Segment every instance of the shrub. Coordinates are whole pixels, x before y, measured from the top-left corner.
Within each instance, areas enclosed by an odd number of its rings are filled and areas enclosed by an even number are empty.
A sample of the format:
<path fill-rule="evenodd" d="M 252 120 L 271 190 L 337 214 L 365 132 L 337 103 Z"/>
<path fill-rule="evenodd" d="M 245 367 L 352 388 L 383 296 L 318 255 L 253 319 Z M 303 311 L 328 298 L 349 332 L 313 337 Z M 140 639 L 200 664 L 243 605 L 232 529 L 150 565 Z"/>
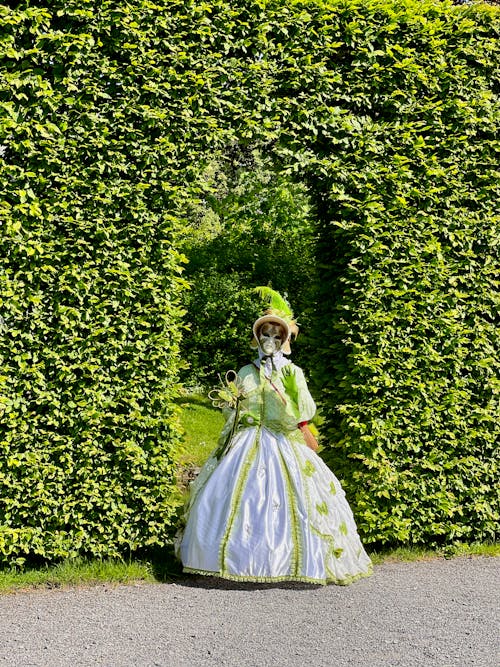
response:
<path fill-rule="evenodd" d="M 182 353 L 189 366 L 185 376 L 187 382 L 214 382 L 218 373 L 229 368 L 236 368 L 256 354 L 249 349 L 252 322 L 262 313 L 262 306 L 252 289 L 259 284 L 271 284 L 277 289 L 292 296 L 294 310 L 304 322 L 313 292 L 314 254 L 313 219 L 305 187 L 279 171 L 270 158 L 263 158 L 259 150 L 244 151 L 233 148 L 229 164 L 222 159 L 209 165 L 203 175 L 204 197 L 190 211 L 181 246 L 188 259 L 185 276 L 192 288 L 184 294 L 184 306 L 187 312 L 188 329 L 183 338 Z M 307 337 L 299 336 L 297 359 L 307 348 Z"/>
<path fill-rule="evenodd" d="M 35 553 L 50 559 L 78 552 L 108 555 L 165 539 L 172 521 L 176 423 L 171 405 L 177 379 L 182 291 L 180 246 L 188 250 L 210 297 L 224 284 L 221 299 L 236 293 L 243 312 L 248 308 L 240 286 L 272 274 L 275 289 L 287 288 L 296 311 L 302 313 L 304 275 L 293 285 L 285 272 L 275 281 L 276 266 L 296 261 L 296 247 L 289 242 L 292 223 L 271 253 L 252 197 L 222 195 L 230 213 L 228 225 L 204 181 L 207 170 L 236 145 L 259 148 L 266 169 L 279 169 L 268 204 L 282 201 L 274 185 L 310 196 L 319 232 L 317 332 L 319 353 L 306 369 L 316 368 L 332 461 L 343 478 L 364 538 L 370 542 L 471 540 L 493 536 L 497 518 L 494 491 L 498 430 L 498 339 L 493 328 L 498 289 L 496 280 L 498 221 L 491 213 L 499 195 L 496 158 L 499 10 L 482 4 L 463 8 L 439 1 L 347 0 L 262 3 L 258 0 L 188 4 L 178 1 L 53 0 L 0 9 L 4 30 L 0 66 L 1 220 L 0 258 L 1 358 L 0 559 Z M 207 267 L 207 244 L 184 241 L 181 231 L 200 198 L 221 226 L 210 247 L 221 259 L 217 267 Z M 257 244 L 259 263 L 232 271 L 221 241 L 241 244 L 242 258 Z M 256 196 L 265 191 L 258 177 L 252 190 L 252 168 L 239 172 Z M 198 371 L 208 373 L 208 363 L 199 356 Z M 273 217 L 283 230 L 292 218 Z M 241 219 L 242 202 L 250 208 Z"/>
<path fill-rule="evenodd" d="M 327 130 L 344 152 L 313 177 L 321 205 L 319 254 L 323 269 L 317 328 L 329 332 L 327 344 L 317 356 L 315 380 L 322 393 L 322 405 L 331 451 L 325 456 L 342 477 L 366 542 L 429 543 L 493 539 L 498 525 L 498 497 L 497 493 L 499 425 L 498 382 L 499 361 L 498 336 L 495 314 L 498 310 L 498 217 L 494 210 L 500 194 L 497 157 L 498 13 L 485 9 L 463 13 L 438 5 L 404 5 L 359 5 L 346 26 L 340 56 L 330 63 L 342 82 L 336 95 L 337 123 Z"/>
<path fill-rule="evenodd" d="M 147 111 L 141 92 L 144 81 L 136 72 L 148 67 L 147 58 L 130 44 L 123 53 L 128 16 L 109 10 L 100 26 L 93 22 L 90 5 L 76 10 L 69 5 L 60 12 L 39 8 L 14 11 L 1 8 L 2 20 L 10 29 L 4 44 L 0 101 L 2 111 L 0 176 L 4 192 L 0 213 L 0 311 L 2 318 L 0 350 L 0 562 L 36 554 L 48 560 L 80 553 L 115 556 L 149 543 L 164 543 L 176 515 L 175 454 L 179 435 L 172 405 L 179 364 L 180 293 L 184 285 L 180 275 L 181 258 L 171 244 L 172 232 L 179 223 L 163 212 L 162 180 L 169 160 L 158 153 L 154 114 L 161 111 L 153 105 Z"/>

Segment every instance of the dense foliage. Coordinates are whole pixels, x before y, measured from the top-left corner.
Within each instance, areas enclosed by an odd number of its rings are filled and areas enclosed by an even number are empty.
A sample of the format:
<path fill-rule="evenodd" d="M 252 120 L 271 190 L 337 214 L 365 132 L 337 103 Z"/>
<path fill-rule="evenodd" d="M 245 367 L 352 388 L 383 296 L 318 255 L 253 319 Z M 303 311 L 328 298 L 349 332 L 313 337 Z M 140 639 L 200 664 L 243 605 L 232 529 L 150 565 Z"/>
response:
<path fill-rule="evenodd" d="M 51 558 L 79 553 L 114 555 L 151 543 L 163 543 L 174 518 L 175 482 L 176 418 L 171 406 L 177 376 L 181 281 L 178 256 L 170 241 L 175 222 L 164 213 L 169 194 L 161 181 L 172 168 L 169 159 L 158 150 L 156 118 L 163 112 L 153 100 L 148 108 L 139 71 L 155 77 L 146 55 L 130 47 L 128 17 L 110 12 L 96 24 L 89 9 L 50 12 L 41 8 L 12 12 L 2 8 L 3 50 L 0 96 L 2 157 L 0 171 L 3 194 L 0 212 L 0 312 L 3 320 L 0 341 L 0 561 L 28 554 Z"/>
<path fill-rule="evenodd" d="M 323 271 L 319 289 L 318 334 L 327 332 L 328 344 L 316 358 L 315 381 L 320 389 L 329 445 L 333 448 L 326 457 L 342 476 L 365 540 L 376 542 L 415 542 L 438 544 L 458 540 L 493 539 L 498 528 L 498 444 L 500 440 L 498 319 L 499 295 L 499 220 L 498 119 L 499 66 L 498 25 L 475 23 L 470 15 L 452 14 L 446 17 L 427 10 L 425 18 L 417 13 L 390 17 L 387 13 L 353 19 L 350 30 L 356 43 L 356 56 L 332 60 L 332 67 L 339 76 L 339 118 L 310 150 L 325 154 L 330 150 L 327 132 L 343 151 L 318 165 L 322 175 L 310 172 L 320 201 L 320 260 Z"/>
<path fill-rule="evenodd" d="M 185 333 L 181 350 L 188 365 L 184 380 L 189 384 L 215 382 L 218 374 L 230 368 L 237 368 L 254 356 L 249 346 L 252 337 L 251 324 L 262 312 L 263 304 L 255 297 L 254 286 L 270 284 L 285 294 L 293 295 L 293 307 L 307 333 L 307 318 L 314 292 L 315 263 L 314 256 L 313 218 L 304 185 L 293 181 L 278 171 L 269 158 L 263 158 L 259 151 L 242 151 L 233 148 L 226 161 L 209 164 L 203 175 L 205 196 L 192 206 L 180 245 L 188 260 L 185 276 L 192 286 L 184 295 L 184 306 L 187 312 L 188 329 Z M 294 352 L 297 360 L 308 352 L 308 333 L 298 337 Z"/>
<path fill-rule="evenodd" d="M 172 520 L 176 428 L 171 403 L 178 374 L 182 290 L 179 248 L 187 249 L 214 286 L 228 285 L 220 300 L 241 289 L 222 250 L 227 239 L 257 253 L 255 268 L 235 271 L 261 283 L 277 264 L 268 244 L 253 241 L 262 223 L 252 207 L 251 169 L 239 173 L 249 184 L 249 197 L 207 193 L 207 173 L 223 164 L 232 145 L 253 146 L 279 173 L 272 185 L 311 199 L 320 234 L 317 321 L 316 381 L 326 419 L 325 443 L 344 482 L 365 539 L 372 542 L 430 542 L 491 537 L 495 527 L 496 442 L 498 437 L 498 347 L 493 318 L 498 292 L 498 222 L 491 214 L 499 195 L 494 152 L 497 124 L 499 10 L 486 6 L 458 7 L 436 1 L 343 0 L 263 3 L 259 0 L 201 3 L 172 0 L 49 0 L 0 8 L 2 26 L 0 64 L 0 183 L 2 189 L 0 255 L 1 363 L 0 558 L 36 553 L 49 558 L 80 552 L 110 554 L 165 539 Z M 191 226 L 203 200 L 204 212 L 223 226 L 209 241 L 221 263 L 210 274 L 202 246 L 182 235 L 182 225 Z M 205 317 L 194 295 L 189 322 Z M 296 202 L 283 208 L 289 222 Z M 230 212 L 216 209 L 217 196 Z M 269 201 L 282 201 L 276 190 Z"/>

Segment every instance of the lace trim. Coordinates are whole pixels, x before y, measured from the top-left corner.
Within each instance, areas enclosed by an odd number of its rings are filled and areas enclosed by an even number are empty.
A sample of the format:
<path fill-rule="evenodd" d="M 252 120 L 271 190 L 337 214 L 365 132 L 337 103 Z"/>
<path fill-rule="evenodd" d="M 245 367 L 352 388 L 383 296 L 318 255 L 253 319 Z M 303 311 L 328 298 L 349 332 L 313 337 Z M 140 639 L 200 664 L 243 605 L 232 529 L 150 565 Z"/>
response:
<path fill-rule="evenodd" d="M 183 572 L 191 574 L 198 574 L 204 576 L 209 576 L 234 581 L 262 583 L 288 582 L 298 582 L 322 585 L 332 584 L 337 585 L 348 585 L 362 578 L 366 578 L 372 575 L 373 571 L 373 567 L 371 563 L 366 571 L 353 575 L 348 575 L 342 579 L 332 577 L 328 577 L 324 579 L 318 579 L 302 576 L 287 575 L 274 577 L 265 577 L 238 575 L 233 575 L 229 573 L 201 570 L 185 567 L 183 568 Z"/>
<path fill-rule="evenodd" d="M 280 466 L 284 478 L 290 514 L 290 519 L 293 548 L 290 564 L 291 577 L 299 577 L 303 562 L 303 555 L 302 532 L 300 523 L 298 519 L 298 511 L 296 499 L 291 478 L 283 456 L 278 448 Z"/>
<path fill-rule="evenodd" d="M 258 450 L 260 435 L 260 428 L 256 429 L 254 442 L 248 453 L 239 473 L 237 486 L 231 500 L 231 505 L 227 523 L 227 529 L 221 541 L 219 549 L 219 563 L 223 569 L 225 569 L 226 553 L 232 530 L 234 529 L 236 519 L 239 515 L 242 495 L 252 466 L 255 460 Z"/>

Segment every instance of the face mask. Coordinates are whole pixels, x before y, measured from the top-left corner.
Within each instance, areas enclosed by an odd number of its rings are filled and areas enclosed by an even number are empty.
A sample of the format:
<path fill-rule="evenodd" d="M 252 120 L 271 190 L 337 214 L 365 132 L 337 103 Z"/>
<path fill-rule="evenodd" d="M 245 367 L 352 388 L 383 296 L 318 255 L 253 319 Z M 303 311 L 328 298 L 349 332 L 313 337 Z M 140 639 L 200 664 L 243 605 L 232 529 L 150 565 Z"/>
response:
<path fill-rule="evenodd" d="M 259 344 L 261 349 L 265 355 L 271 355 L 280 350 L 284 341 L 282 341 L 283 332 L 281 327 L 271 324 L 264 324 L 260 330 L 259 335 Z"/>

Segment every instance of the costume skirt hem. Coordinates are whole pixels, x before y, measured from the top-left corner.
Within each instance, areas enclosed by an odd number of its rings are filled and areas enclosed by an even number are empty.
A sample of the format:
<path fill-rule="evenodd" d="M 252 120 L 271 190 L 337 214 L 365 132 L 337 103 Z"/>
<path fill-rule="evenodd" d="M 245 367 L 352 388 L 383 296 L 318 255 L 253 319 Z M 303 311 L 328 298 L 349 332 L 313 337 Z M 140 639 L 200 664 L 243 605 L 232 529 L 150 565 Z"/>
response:
<path fill-rule="evenodd" d="M 373 572 L 373 567 L 371 563 L 366 571 L 353 575 L 348 575 L 341 579 L 332 577 L 322 578 L 315 578 L 297 575 L 285 575 L 272 577 L 260 576 L 235 575 L 227 572 L 202 570 L 188 567 L 183 567 L 183 572 L 190 574 L 196 574 L 220 578 L 233 581 L 261 583 L 290 582 L 311 583 L 309 584 L 324 585 L 331 584 L 344 586 L 349 585 L 357 580 L 371 576 Z"/>

